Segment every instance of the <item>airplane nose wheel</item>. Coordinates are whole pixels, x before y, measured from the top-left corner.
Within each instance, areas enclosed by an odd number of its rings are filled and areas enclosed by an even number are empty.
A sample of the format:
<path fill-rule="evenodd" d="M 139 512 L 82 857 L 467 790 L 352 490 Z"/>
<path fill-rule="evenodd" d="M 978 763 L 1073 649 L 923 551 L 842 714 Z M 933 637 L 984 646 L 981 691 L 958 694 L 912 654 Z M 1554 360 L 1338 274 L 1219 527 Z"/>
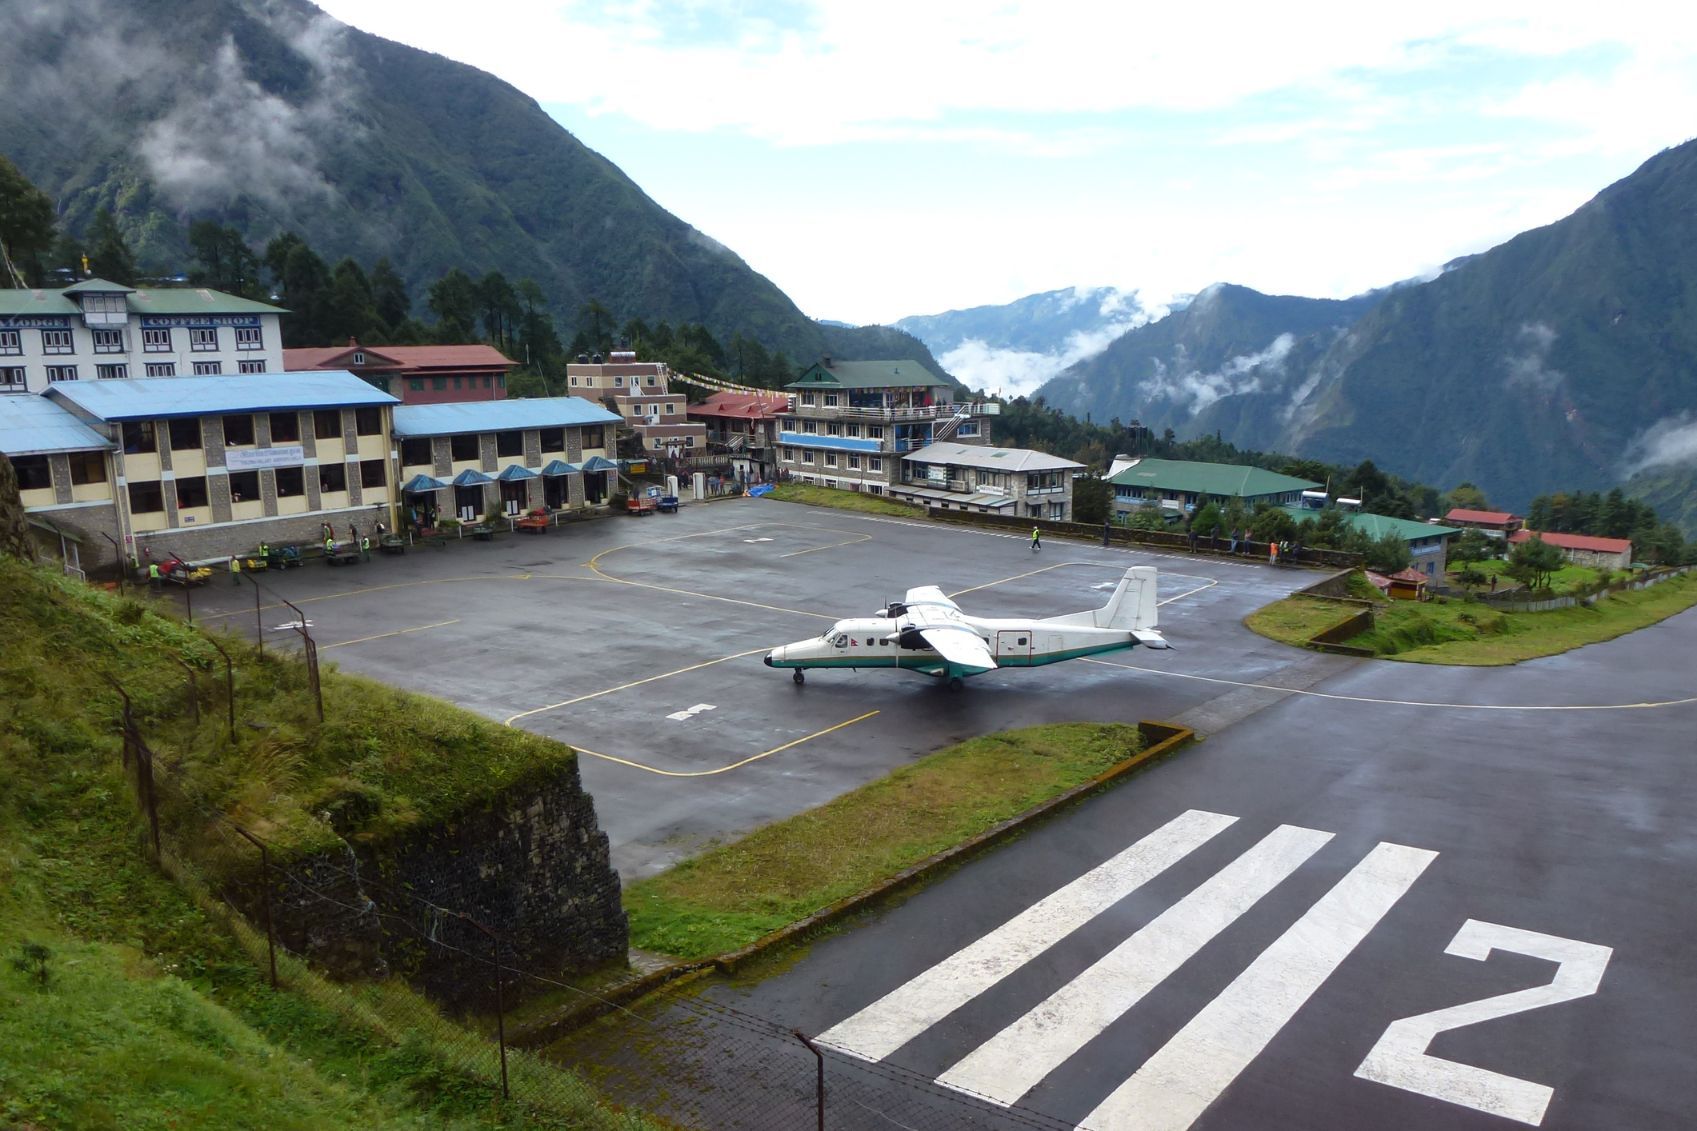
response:
<path fill-rule="evenodd" d="M 961 691 L 964 687 L 964 680 L 958 676 L 953 676 L 948 681 L 948 687 L 950 691 L 957 692 Z"/>
<path fill-rule="evenodd" d="M 795 669 L 792 675 L 793 683 L 799 686 L 805 684 L 805 678 L 802 669 Z"/>

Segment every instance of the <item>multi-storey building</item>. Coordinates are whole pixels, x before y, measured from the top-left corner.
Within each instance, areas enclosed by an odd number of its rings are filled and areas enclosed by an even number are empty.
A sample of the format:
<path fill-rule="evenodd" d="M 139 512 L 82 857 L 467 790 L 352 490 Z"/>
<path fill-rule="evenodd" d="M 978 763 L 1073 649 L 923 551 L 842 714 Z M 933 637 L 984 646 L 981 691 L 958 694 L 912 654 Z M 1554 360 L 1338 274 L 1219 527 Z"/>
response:
<path fill-rule="evenodd" d="M 601 504 L 616 488 L 617 464 L 608 457 L 620 418 L 583 397 L 565 397 L 396 407 L 393 431 L 397 440 L 402 500 L 412 517 L 425 508 L 463 518 L 476 518 L 495 508 L 512 515 L 538 507 L 565 509 Z"/>
<path fill-rule="evenodd" d="M 688 417 L 705 425 L 708 443 L 721 453 L 737 477 L 744 480 L 771 478 L 776 470 L 779 424 L 789 412 L 792 398 L 786 394 L 773 392 L 716 392 L 703 401 L 687 407 Z"/>
<path fill-rule="evenodd" d="M 344 370 L 355 373 L 378 389 L 396 396 L 404 404 L 427 404 L 449 402 L 501 400 L 507 398 L 507 375 L 516 363 L 488 344 L 366 347 L 351 337 L 345 346 L 291 348 L 283 351 L 285 367 L 290 371 L 315 370 Z"/>
<path fill-rule="evenodd" d="M 50 386 L 82 380 L 233 375 L 281 371 L 283 367 L 279 316 L 285 312 L 274 306 L 203 288 L 133 288 L 91 278 L 60 290 L 0 290 L 0 393 L 40 393 Z"/>
<path fill-rule="evenodd" d="M 604 361 L 600 355 L 581 355 L 567 366 L 568 392 L 575 396 L 612 405 L 627 427 L 639 436 L 644 453 L 676 457 L 706 451 L 706 429 L 701 423 L 688 421 L 686 395 L 669 390 L 670 368 L 663 362 L 638 362 L 633 351 L 613 351 Z"/>
<path fill-rule="evenodd" d="M 989 417 L 1000 409 L 996 403 L 955 403 L 953 386 L 912 360 L 837 362 L 828 357 L 809 368 L 785 388 L 794 393 L 794 405 L 779 424 L 779 469 L 803 481 L 882 495 L 902 480 L 901 457 L 942 440 L 978 445 L 990 441 Z"/>
<path fill-rule="evenodd" d="M 902 479 L 887 490 L 890 496 L 921 505 L 972 512 L 1066 521 L 1072 519 L 1073 478 L 1085 465 L 1039 451 L 939 441 L 901 458 Z"/>

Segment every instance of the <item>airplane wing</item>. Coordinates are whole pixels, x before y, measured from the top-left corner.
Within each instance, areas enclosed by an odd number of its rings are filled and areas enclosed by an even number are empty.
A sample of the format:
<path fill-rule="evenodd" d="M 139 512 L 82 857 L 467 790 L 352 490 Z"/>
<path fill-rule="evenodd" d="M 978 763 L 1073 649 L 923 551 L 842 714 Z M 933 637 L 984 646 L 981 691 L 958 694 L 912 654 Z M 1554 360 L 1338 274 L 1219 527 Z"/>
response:
<path fill-rule="evenodd" d="M 962 674 L 976 674 L 993 670 L 997 667 L 993 652 L 976 630 L 964 622 L 953 603 L 942 597 L 944 608 L 922 601 L 916 606 L 909 606 L 908 619 L 929 646 Z M 923 587 L 909 592 L 910 597 L 929 589 L 935 592 L 935 587 Z"/>
<path fill-rule="evenodd" d="M 944 594 L 938 586 L 930 585 L 911 588 L 907 592 L 902 604 L 908 606 L 939 607 L 959 612 L 958 606 Z"/>

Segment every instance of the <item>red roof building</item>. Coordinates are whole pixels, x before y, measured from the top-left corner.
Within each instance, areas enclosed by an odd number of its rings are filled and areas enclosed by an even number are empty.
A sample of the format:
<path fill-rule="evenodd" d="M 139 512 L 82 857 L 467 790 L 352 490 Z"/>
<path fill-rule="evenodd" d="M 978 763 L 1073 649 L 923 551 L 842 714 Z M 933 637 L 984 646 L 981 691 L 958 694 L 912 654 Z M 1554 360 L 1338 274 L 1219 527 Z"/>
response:
<path fill-rule="evenodd" d="M 702 402 L 688 406 L 688 417 L 705 423 L 710 442 L 718 443 L 734 450 L 768 447 L 776 445 L 778 422 L 790 405 L 790 397 L 781 393 L 742 393 L 720 392 L 712 395 Z"/>
<path fill-rule="evenodd" d="M 1630 566 L 1632 554 L 1631 540 L 1575 534 L 1521 530 L 1508 537 L 1509 544 L 1518 545 L 1536 537 L 1562 551 L 1567 560 L 1574 564 L 1612 570 L 1625 570 Z"/>
<path fill-rule="evenodd" d="M 1507 536 L 1522 528 L 1525 519 L 1508 512 L 1497 512 L 1455 508 L 1448 512 L 1443 521 L 1446 526 L 1479 529 L 1499 536 Z"/>
<path fill-rule="evenodd" d="M 507 375 L 516 363 L 486 344 L 367 347 L 352 339 L 344 346 L 291 348 L 283 350 L 285 370 L 344 370 L 352 372 L 374 386 L 401 399 L 404 405 L 505 399 Z"/>

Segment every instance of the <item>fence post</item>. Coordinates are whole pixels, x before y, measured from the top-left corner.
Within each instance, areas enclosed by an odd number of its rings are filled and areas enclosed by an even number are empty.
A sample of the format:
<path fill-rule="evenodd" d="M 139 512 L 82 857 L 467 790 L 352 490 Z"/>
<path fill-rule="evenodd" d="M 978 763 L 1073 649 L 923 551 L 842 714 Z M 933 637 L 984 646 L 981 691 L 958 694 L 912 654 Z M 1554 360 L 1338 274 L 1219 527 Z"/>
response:
<path fill-rule="evenodd" d="M 791 1032 L 816 1058 L 816 1087 L 817 1131 L 825 1131 L 825 1095 L 824 1060 L 821 1051 L 797 1028 Z"/>
<path fill-rule="evenodd" d="M 183 657 L 178 656 L 173 658 L 184 668 L 188 678 L 189 694 L 192 718 L 197 727 L 201 718 L 198 698 L 198 685 L 193 668 Z"/>
<path fill-rule="evenodd" d="M 261 592 L 259 584 L 251 575 L 245 575 L 253 586 L 255 599 L 256 639 L 258 655 L 263 660 L 263 635 L 264 631 L 261 608 Z"/>
<path fill-rule="evenodd" d="M 226 668 L 228 730 L 230 743 L 235 744 L 235 725 L 233 669 L 233 662 L 226 649 L 208 634 L 206 638 L 220 653 L 225 662 Z"/>

